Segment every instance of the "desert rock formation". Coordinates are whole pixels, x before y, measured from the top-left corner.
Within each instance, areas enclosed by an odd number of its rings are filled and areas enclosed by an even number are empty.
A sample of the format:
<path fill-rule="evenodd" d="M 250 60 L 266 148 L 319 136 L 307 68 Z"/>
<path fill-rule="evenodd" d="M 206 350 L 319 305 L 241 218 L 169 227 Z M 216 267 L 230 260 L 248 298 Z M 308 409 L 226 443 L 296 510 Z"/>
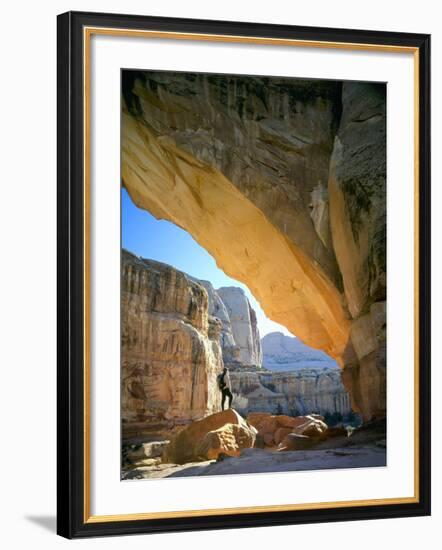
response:
<path fill-rule="evenodd" d="M 290 372 L 230 372 L 230 378 L 234 395 L 234 405 L 241 413 L 246 414 L 253 412 L 265 412 L 274 413 L 278 411 L 295 416 L 312 413 L 324 414 L 337 412 L 346 415 L 352 410 L 349 396 L 342 382 L 340 370 L 334 369 L 319 370 L 315 369 L 304 369 Z"/>
<path fill-rule="evenodd" d="M 253 447 L 255 440 L 256 430 L 251 426 L 233 409 L 229 409 L 208 416 L 198 421 L 193 422 L 176 435 L 164 449 L 163 461 L 179 464 L 200 460 L 217 458 L 221 453 L 231 456 L 239 456 L 241 449 Z"/>
<path fill-rule="evenodd" d="M 225 356 L 224 359 L 226 366 L 234 366 L 238 362 L 241 366 L 262 367 L 262 361 L 261 341 L 255 313 L 242 289 L 238 287 L 222 287 L 216 290 L 218 295 L 224 304 L 229 316 L 231 327 L 231 331 L 239 351 L 236 361 L 229 361 Z"/>
<path fill-rule="evenodd" d="M 210 282 L 189 277 L 203 286 L 207 290 L 209 302 L 209 314 L 219 319 L 222 325 L 221 342 L 224 364 L 228 367 L 262 367 L 262 360 L 261 341 L 255 312 L 251 306 L 247 297 L 242 289 L 238 287 L 223 287 L 215 290 Z"/>
<path fill-rule="evenodd" d="M 215 378 L 223 366 L 220 342 L 221 323 L 215 318 L 209 317 L 207 291 L 200 285 L 191 281 L 182 273 L 164 264 L 150 260 L 142 260 L 123 250 L 122 265 L 122 406 L 123 436 L 140 427 L 149 425 L 151 429 L 200 418 L 219 409 L 219 393 Z"/>
<path fill-rule="evenodd" d="M 385 351 L 386 249 L 385 189 L 386 173 L 385 150 L 386 118 L 385 88 L 383 84 L 302 80 L 278 78 L 128 71 L 123 73 L 122 166 L 123 182 L 134 202 L 159 218 L 170 220 L 187 230 L 210 253 L 225 272 L 248 286 L 269 317 L 285 326 L 307 344 L 334 357 L 343 369 L 343 378 L 355 409 L 367 419 L 385 415 Z"/>
<path fill-rule="evenodd" d="M 321 368 L 338 368 L 337 363 L 323 352 L 311 348 L 307 346 L 297 338 L 287 336 L 280 332 L 274 332 L 266 334 L 261 341 L 263 357 L 263 365 L 267 370 L 278 371 L 290 371 L 302 369 Z"/>
<path fill-rule="evenodd" d="M 220 396 L 215 378 L 226 364 L 230 369 L 230 377 L 235 398 L 235 406 L 245 414 L 254 411 L 273 412 L 278 408 L 290 414 L 349 412 L 349 400 L 340 380 L 340 371 L 326 372 L 305 369 L 294 373 L 272 373 L 261 368 L 261 347 L 255 312 L 241 288 L 229 287 L 216 290 L 206 281 L 200 281 L 163 263 L 139 258 L 124 250 L 122 261 L 122 399 L 123 436 L 151 432 L 167 432 L 220 410 Z M 322 354 L 299 343 L 303 358 L 309 353 Z"/>

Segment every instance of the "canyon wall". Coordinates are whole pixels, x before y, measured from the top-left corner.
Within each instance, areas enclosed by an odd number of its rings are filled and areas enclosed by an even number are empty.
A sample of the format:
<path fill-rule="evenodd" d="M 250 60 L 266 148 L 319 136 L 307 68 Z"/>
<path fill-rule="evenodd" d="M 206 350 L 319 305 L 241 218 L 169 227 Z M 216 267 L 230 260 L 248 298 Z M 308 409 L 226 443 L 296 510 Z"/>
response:
<path fill-rule="evenodd" d="M 256 315 L 247 298 L 244 291 L 238 287 L 222 287 L 216 290 L 219 297 L 225 306 L 228 313 L 232 332 L 235 342 L 240 350 L 235 361 L 229 361 L 228 357 L 224 357 L 224 361 L 227 367 L 234 367 L 237 363 L 243 367 L 262 367 L 262 361 L 261 341 L 256 319 Z"/>
<path fill-rule="evenodd" d="M 385 415 L 385 302 L 386 298 L 385 141 L 386 137 L 385 84 L 298 80 L 294 79 L 179 73 L 123 71 L 122 163 L 123 182 L 134 202 L 159 218 L 170 220 L 187 230 L 211 254 L 226 273 L 248 285 L 268 316 L 286 327 L 308 345 L 324 351 L 336 359 L 343 369 L 343 379 L 351 398 L 353 408 L 368 419 Z"/>
<path fill-rule="evenodd" d="M 352 320 L 348 347 L 344 355 L 343 380 L 358 408 L 368 416 L 382 416 L 386 402 L 386 186 L 386 106 L 385 87 L 380 85 L 354 82 L 344 84 L 342 92 L 342 114 L 330 162 L 329 187 L 330 219 L 334 250 L 343 280 L 345 303 Z"/>
<path fill-rule="evenodd" d="M 190 280 L 182 273 L 164 264 L 150 260 L 143 260 L 123 250 L 122 263 L 122 295 L 121 310 L 122 334 L 121 338 L 122 354 L 122 414 L 123 438 L 147 427 L 153 431 L 172 427 L 177 423 L 198 419 L 219 410 L 220 402 L 216 379 L 223 366 L 220 338 L 221 324 L 218 319 L 209 316 L 207 292 L 202 286 Z"/>
<path fill-rule="evenodd" d="M 255 314 L 241 288 L 225 287 L 218 291 L 208 282 L 195 279 L 163 263 L 141 258 L 123 250 L 122 261 L 122 421 L 124 438 L 147 433 L 164 433 L 220 410 L 220 397 L 216 377 L 224 367 L 223 357 L 227 357 L 232 387 L 235 397 L 234 406 L 243 412 L 274 412 L 279 407 L 286 413 L 336 412 L 347 413 L 349 404 L 348 397 L 341 383 L 339 370 L 330 373 L 305 369 L 292 374 L 266 371 L 259 364 L 261 349 Z M 227 295 L 230 307 L 223 302 Z M 232 360 L 232 349 L 237 350 Z M 232 301 L 237 306 L 232 309 Z M 239 336 L 238 344 L 234 339 Z"/>
<path fill-rule="evenodd" d="M 316 369 L 303 369 L 293 372 L 230 372 L 230 376 L 234 398 L 233 406 L 246 415 L 251 412 L 269 412 L 273 414 L 287 414 L 293 416 L 315 413 L 322 414 L 340 412 L 343 416 L 351 412 L 351 406 L 349 396 L 342 383 L 341 372 L 337 369 L 320 370 Z"/>
<path fill-rule="evenodd" d="M 244 291 L 238 287 L 223 287 L 215 290 L 209 281 L 192 278 L 207 290 L 209 302 L 209 314 L 219 319 L 222 325 L 221 338 L 224 365 L 230 368 L 241 367 L 262 367 L 262 359 L 261 341 L 257 324 L 256 315 Z"/>

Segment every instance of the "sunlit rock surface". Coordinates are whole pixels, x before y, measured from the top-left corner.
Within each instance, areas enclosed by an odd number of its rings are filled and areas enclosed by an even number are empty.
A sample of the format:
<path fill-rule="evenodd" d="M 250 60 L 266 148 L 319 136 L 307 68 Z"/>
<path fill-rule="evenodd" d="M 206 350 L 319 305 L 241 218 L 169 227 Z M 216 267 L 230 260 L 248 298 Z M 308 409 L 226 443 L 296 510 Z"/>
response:
<path fill-rule="evenodd" d="M 256 430 L 251 426 L 233 409 L 229 409 L 208 416 L 200 420 L 191 423 L 172 439 L 164 449 L 163 462 L 182 464 L 188 462 L 200 460 L 217 458 L 222 453 L 231 456 L 238 456 L 243 448 L 253 447 L 255 439 Z"/>
<path fill-rule="evenodd" d="M 191 278 L 195 281 L 202 285 L 207 290 L 209 303 L 209 313 L 210 315 L 219 319 L 222 325 L 220 342 L 222 347 L 223 359 L 225 365 L 236 364 L 240 362 L 241 350 L 240 346 L 236 341 L 233 333 L 233 329 L 229 313 L 224 303 L 221 299 L 217 291 L 213 288 L 212 284 L 208 281 Z"/>
<path fill-rule="evenodd" d="M 157 217 L 170 220 L 190 232 L 199 243 L 209 251 L 227 274 L 247 284 L 269 317 L 285 326 L 307 344 L 334 357 L 344 369 L 344 382 L 350 393 L 353 405 L 367 419 L 385 414 L 385 326 L 380 305 L 386 300 L 385 226 L 385 86 L 381 84 L 297 80 L 293 79 L 156 72 L 123 72 L 122 165 L 123 182 L 134 202 Z M 354 349 L 359 330 L 376 343 L 376 348 L 363 356 Z M 354 330 L 353 325 L 368 314 L 369 320 Z"/>
<path fill-rule="evenodd" d="M 231 330 L 236 344 L 239 348 L 239 353 L 236 361 L 242 366 L 262 367 L 262 360 L 261 341 L 255 312 L 251 306 L 247 297 L 242 289 L 238 287 L 223 287 L 216 290 L 217 294 L 224 304 L 229 316 L 231 326 Z M 229 361 L 225 359 L 226 366 L 229 366 Z M 235 364 L 235 361 L 230 362 Z"/>
<path fill-rule="evenodd" d="M 127 436 L 148 431 L 162 433 L 220 410 L 220 395 L 215 378 L 226 364 L 230 369 L 230 377 L 235 398 L 235 407 L 245 413 L 253 411 L 273 412 L 278 408 L 290 414 L 349 412 L 349 401 L 340 379 L 339 370 L 333 373 L 304 369 L 296 373 L 274 373 L 262 369 L 260 340 L 255 313 L 241 288 L 228 287 L 217 291 L 209 283 L 195 279 L 165 264 L 151 260 L 139 258 L 123 250 L 122 279 L 122 400 L 123 432 Z M 311 355 L 324 355 L 299 343 L 297 349 Z"/>
<path fill-rule="evenodd" d="M 215 378 L 223 366 L 220 340 L 221 325 L 218 320 L 209 318 L 207 291 L 200 285 L 190 280 L 182 273 L 164 264 L 150 260 L 143 260 L 123 250 L 122 263 L 122 404 L 123 437 L 138 430 L 170 427 L 177 423 L 203 417 L 219 409 L 219 393 Z"/>
<path fill-rule="evenodd" d="M 349 396 L 342 382 L 340 370 L 333 370 L 303 369 L 292 372 L 239 372 L 231 371 L 230 376 L 234 398 L 234 406 L 243 414 L 254 412 L 284 413 L 294 416 L 313 413 L 325 414 L 332 413 L 348 414 L 351 409 Z"/>
<path fill-rule="evenodd" d="M 261 342 L 263 357 L 263 365 L 266 369 L 274 371 L 282 371 L 317 368 L 338 368 L 337 363 L 323 352 L 307 346 L 297 338 L 285 335 L 280 332 L 267 333 L 262 339 Z"/>

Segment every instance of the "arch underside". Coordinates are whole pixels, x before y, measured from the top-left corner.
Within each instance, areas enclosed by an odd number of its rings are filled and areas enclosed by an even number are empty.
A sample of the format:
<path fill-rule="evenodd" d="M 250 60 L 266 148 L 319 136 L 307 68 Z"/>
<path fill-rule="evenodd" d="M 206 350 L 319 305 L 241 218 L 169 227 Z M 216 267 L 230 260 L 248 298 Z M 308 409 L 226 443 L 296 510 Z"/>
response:
<path fill-rule="evenodd" d="M 171 221 L 191 234 L 195 240 L 211 254 L 220 268 L 231 277 L 246 284 L 269 318 L 284 326 L 308 345 L 324 351 L 337 360 L 343 370 L 343 380 L 351 397 L 353 407 L 367 419 L 385 414 L 385 290 L 384 271 L 373 251 L 373 242 L 379 242 L 379 226 L 383 227 L 382 192 L 372 203 L 380 221 L 368 211 L 356 223 L 349 208 L 349 201 L 342 187 L 342 165 L 346 159 L 346 135 L 344 131 L 333 139 L 328 152 L 321 145 L 321 154 L 313 143 L 313 154 L 317 155 L 328 179 L 314 188 L 314 181 L 309 183 L 311 194 L 302 197 L 304 167 L 294 185 L 301 189 L 297 196 L 301 206 L 297 209 L 279 196 L 275 199 L 275 187 L 264 190 L 263 183 L 241 182 L 241 170 L 221 170 L 218 162 L 211 162 L 206 150 L 200 150 L 200 136 L 190 133 L 197 146 L 178 137 L 171 131 L 158 131 L 159 126 L 166 128 L 164 117 L 170 116 L 161 106 L 159 97 L 140 114 L 124 109 L 122 115 L 122 181 L 134 203 L 159 219 Z M 138 91 L 144 102 L 154 100 Z M 163 117 L 156 127 L 155 116 Z M 159 116 L 155 109 L 162 108 Z"/>

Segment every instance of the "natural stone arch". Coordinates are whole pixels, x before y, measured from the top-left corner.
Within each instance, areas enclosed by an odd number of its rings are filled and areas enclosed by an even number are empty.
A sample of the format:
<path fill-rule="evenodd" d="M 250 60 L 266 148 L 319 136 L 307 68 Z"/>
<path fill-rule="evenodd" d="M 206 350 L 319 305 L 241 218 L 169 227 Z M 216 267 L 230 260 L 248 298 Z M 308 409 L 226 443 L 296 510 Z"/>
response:
<path fill-rule="evenodd" d="M 269 317 L 286 326 L 309 345 L 322 349 L 337 359 L 343 369 L 343 381 L 351 397 L 352 407 L 367 419 L 385 415 L 386 317 L 386 218 L 385 214 L 386 148 L 385 85 L 365 83 L 345 83 L 275 78 L 188 73 L 124 71 L 123 75 L 122 164 L 123 182 L 135 203 L 161 219 L 167 219 L 186 229 L 210 253 L 225 272 L 248 285 Z"/>
<path fill-rule="evenodd" d="M 123 114 L 122 178 L 124 184 L 135 204 L 161 219 L 169 220 L 189 232 L 216 260 L 218 266 L 227 274 L 248 286 L 269 318 L 285 326 L 310 346 L 321 349 L 340 361 L 349 340 L 349 322 L 338 291 L 321 269 L 317 266 L 267 219 L 265 215 L 218 170 L 196 159 L 169 140 L 155 137 L 149 128 L 127 114 Z"/>

